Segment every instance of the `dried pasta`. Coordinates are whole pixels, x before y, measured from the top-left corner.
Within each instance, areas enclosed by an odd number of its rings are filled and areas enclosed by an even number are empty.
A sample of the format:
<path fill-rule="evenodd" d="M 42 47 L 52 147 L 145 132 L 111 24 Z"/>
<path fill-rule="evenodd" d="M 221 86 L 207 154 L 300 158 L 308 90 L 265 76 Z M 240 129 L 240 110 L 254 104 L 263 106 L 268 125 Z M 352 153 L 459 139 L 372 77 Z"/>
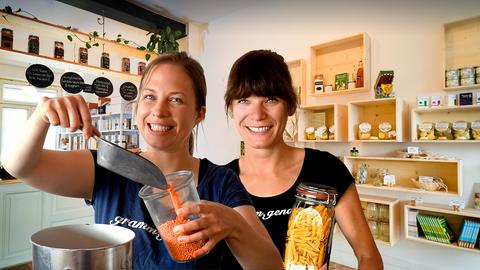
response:
<path fill-rule="evenodd" d="M 285 252 L 285 270 L 303 269 L 316 270 L 321 268 L 325 262 L 329 236 L 333 215 L 333 209 L 321 205 L 307 208 L 294 208 L 290 217 L 288 225 L 287 240 Z"/>

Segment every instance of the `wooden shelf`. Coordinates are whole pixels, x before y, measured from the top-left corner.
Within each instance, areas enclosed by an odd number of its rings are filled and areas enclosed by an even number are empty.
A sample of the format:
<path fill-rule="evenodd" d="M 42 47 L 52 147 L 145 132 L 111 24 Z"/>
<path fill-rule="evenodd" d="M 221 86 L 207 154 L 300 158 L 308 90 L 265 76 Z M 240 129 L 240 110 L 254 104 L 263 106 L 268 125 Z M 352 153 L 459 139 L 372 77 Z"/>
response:
<path fill-rule="evenodd" d="M 356 89 L 344 90 L 334 91 L 330 92 L 316 93 L 311 93 L 310 96 L 315 97 L 330 96 L 341 95 L 352 94 L 368 92 L 370 90 L 366 88 L 354 88 Z"/>
<path fill-rule="evenodd" d="M 452 68 L 474 67 L 480 65 L 480 45 L 480 36 L 477 31 L 480 27 L 480 16 L 471 18 L 449 23 L 444 25 L 444 67 L 442 71 L 442 78 L 445 78 L 445 71 Z M 451 87 L 446 88 L 445 84 L 441 87 L 447 91 L 468 90 L 477 88 L 480 88 L 480 85 L 467 86 Z M 445 83 L 445 79 L 441 80 Z"/>
<path fill-rule="evenodd" d="M 61 37 L 65 42 L 69 42 L 67 39 L 67 35 L 75 34 L 83 40 L 88 40 L 88 34 L 74 29 L 69 29 L 64 26 L 54 24 L 41 20 L 37 20 L 17 14 L 8 14 L 3 9 L 0 10 L 0 14 L 8 17 L 8 21 L 3 22 L 10 28 L 23 28 L 28 29 L 33 34 L 42 33 L 51 36 Z M 133 46 L 116 42 L 116 41 L 100 37 L 95 38 L 100 43 L 105 43 L 105 51 L 115 51 L 120 53 L 125 56 L 130 56 L 144 59 L 145 51 L 142 51 Z M 157 57 L 153 54 L 151 60 Z M 25 44 L 27 44 L 27 40 L 25 40 Z"/>
<path fill-rule="evenodd" d="M 299 111 L 298 126 L 298 142 L 335 142 L 346 141 L 347 135 L 347 108 L 345 105 L 337 104 L 325 104 L 321 105 L 302 106 Z M 307 140 L 305 136 L 305 128 L 313 126 L 315 129 L 319 127 L 319 125 L 314 123 L 324 123 L 328 130 L 330 126 L 334 125 L 335 132 L 335 136 L 333 140 Z M 315 119 L 315 117 L 321 117 L 323 115 L 326 117 L 323 119 Z"/>
<path fill-rule="evenodd" d="M 358 167 L 362 164 L 367 164 L 369 176 L 365 184 L 357 184 L 357 188 L 361 189 L 365 189 L 389 191 L 397 191 L 411 193 L 417 193 L 444 196 L 461 196 L 463 188 L 462 183 L 462 160 L 431 160 L 389 157 L 364 157 L 360 156 L 356 157 L 348 156 L 344 156 L 344 163 L 352 175 L 356 175 Z M 439 191 L 428 191 L 417 188 L 411 180 L 411 178 L 415 178 L 419 176 L 436 176 L 442 178 L 445 184 L 448 188 L 448 193 L 443 190 Z M 393 187 L 381 186 L 374 186 L 373 183 L 377 168 L 385 168 L 396 177 L 396 183 Z"/>
<path fill-rule="evenodd" d="M 361 33 L 356 35 L 316 45 L 312 46 L 310 50 L 311 60 L 310 88 L 309 93 L 315 96 L 334 95 L 350 94 L 366 92 L 370 87 L 370 42 L 367 33 Z M 314 87 L 314 77 L 318 74 L 322 74 L 324 85 L 330 84 L 334 87 L 336 74 L 347 73 L 350 79 L 352 73 L 356 74 L 359 62 L 361 60 L 363 64 L 364 88 L 359 89 L 335 91 L 327 93 L 321 93 L 315 94 Z"/>
<path fill-rule="evenodd" d="M 411 116 L 411 134 L 412 142 L 421 143 L 427 142 L 432 143 L 476 143 L 480 142 L 480 140 L 418 140 L 418 125 L 425 122 L 430 122 L 434 123 L 438 121 L 445 121 L 453 123 L 453 122 L 462 120 L 469 122 L 477 120 L 480 120 L 480 105 L 466 105 L 464 106 L 449 106 L 426 108 L 420 108 L 412 109 Z"/>
<path fill-rule="evenodd" d="M 382 205 L 388 205 L 388 211 L 389 219 L 388 217 L 389 229 L 389 241 L 383 241 L 379 239 L 375 239 L 376 242 L 382 244 L 392 246 L 396 244 L 400 237 L 400 203 L 398 199 L 385 197 L 364 195 L 360 195 L 360 200 L 362 204 L 362 210 L 363 208 L 366 215 L 366 209 L 367 203 L 374 203 Z"/>
<path fill-rule="evenodd" d="M 51 57 L 40 55 L 32 54 L 25 52 L 0 48 L 0 62 L 4 63 L 8 63 L 9 65 L 16 64 L 20 66 L 27 67 L 33 63 L 43 64 L 51 68 L 61 71 L 69 70 L 91 74 L 103 74 L 109 77 L 113 77 L 133 82 L 140 82 L 141 76 L 109 69 L 106 69 L 94 66 L 89 65 L 81 64 L 71 61 L 58 59 Z"/>
<path fill-rule="evenodd" d="M 470 85 L 454 87 L 444 87 L 443 90 L 448 91 L 460 91 L 465 90 L 480 89 L 480 84 L 473 84 L 475 85 Z"/>
<path fill-rule="evenodd" d="M 380 99 L 356 101 L 352 101 L 348 103 L 348 141 L 353 142 L 403 142 L 406 138 L 406 121 L 407 105 L 402 99 L 396 98 L 387 98 L 385 99 Z M 396 130 L 396 140 L 358 140 L 358 125 L 363 122 L 368 122 L 372 125 L 371 136 L 378 136 L 378 125 L 383 122 L 389 122 L 392 126 L 392 130 Z"/>
<path fill-rule="evenodd" d="M 449 248 L 471 252 L 478 253 L 480 254 L 480 249 L 478 248 L 471 249 L 463 247 L 459 247 L 457 243 L 447 244 L 428 240 L 419 233 L 419 237 L 410 236 L 407 229 L 408 227 L 409 218 L 408 214 L 410 209 L 420 210 L 418 211 L 425 214 L 431 214 L 436 215 L 440 214 L 446 218 L 449 225 L 452 229 L 457 238 L 459 234 L 463 220 L 467 218 L 470 219 L 475 219 L 480 222 L 480 211 L 473 208 L 466 208 L 460 211 L 455 211 L 450 207 L 442 205 L 434 204 L 429 204 L 423 203 L 415 206 L 407 204 L 404 207 L 404 217 L 405 239 L 415 241 L 431 245 Z"/>

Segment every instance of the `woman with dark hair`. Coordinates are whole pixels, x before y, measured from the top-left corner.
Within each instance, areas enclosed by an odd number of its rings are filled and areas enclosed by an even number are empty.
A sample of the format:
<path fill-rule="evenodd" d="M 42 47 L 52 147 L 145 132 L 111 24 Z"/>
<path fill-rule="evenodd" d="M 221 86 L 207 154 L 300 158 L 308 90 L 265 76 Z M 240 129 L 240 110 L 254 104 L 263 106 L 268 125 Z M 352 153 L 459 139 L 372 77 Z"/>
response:
<path fill-rule="evenodd" d="M 192 171 L 200 199 L 205 200 L 197 204 L 184 205 L 177 212 L 178 216 L 187 217 L 194 214 L 200 217 L 172 229 L 178 234 L 178 242 L 204 241 L 205 245 L 192 255 L 199 259 L 185 263 L 176 263 L 169 255 L 143 202 L 137 194 L 143 185 L 123 177 L 96 164 L 96 151 L 85 150 L 73 151 L 53 151 L 41 149 L 49 126 L 56 125 L 73 130 L 81 129 L 86 138 L 99 133 L 93 126 L 86 102 L 79 94 L 55 99 L 44 98 L 28 121 L 16 147 L 2 163 L 8 171 L 28 184 L 48 192 L 64 196 L 84 198 L 90 202 L 95 211 L 95 222 L 127 227 L 136 233 L 133 243 L 133 269 L 219 269 L 226 250 L 230 249 L 245 269 L 280 269 L 282 265 L 281 256 L 275 248 L 264 227 L 257 217 L 249 197 L 237 176 L 230 170 L 212 163 L 206 159 L 194 158 L 191 153 L 192 129 L 205 117 L 206 84 L 203 70 L 199 63 L 183 53 L 172 53 L 159 56 L 149 64 L 140 82 L 140 93 L 136 108 L 136 123 L 140 133 L 148 145 L 147 150 L 140 155 L 155 164 L 165 174 L 180 170 Z"/>
<path fill-rule="evenodd" d="M 297 106 L 297 98 L 293 89 L 291 76 L 282 56 L 268 50 L 255 50 L 245 54 L 236 61 L 230 71 L 225 98 L 225 105 L 228 114 L 232 119 L 245 144 L 245 155 L 225 165 L 237 173 L 251 197 L 258 216 L 263 222 L 279 251 L 284 254 L 289 215 L 294 204 L 297 184 L 304 181 L 335 187 L 338 193 L 335 217 L 343 233 L 353 249 L 358 260 L 358 269 L 383 269 L 382 261 L 364 216 L 353 178 L 342 162 L 330 153 L 318 150 L 291 147 L 284 142 L 283 135 L 288 116 L 295 114 Z"/>

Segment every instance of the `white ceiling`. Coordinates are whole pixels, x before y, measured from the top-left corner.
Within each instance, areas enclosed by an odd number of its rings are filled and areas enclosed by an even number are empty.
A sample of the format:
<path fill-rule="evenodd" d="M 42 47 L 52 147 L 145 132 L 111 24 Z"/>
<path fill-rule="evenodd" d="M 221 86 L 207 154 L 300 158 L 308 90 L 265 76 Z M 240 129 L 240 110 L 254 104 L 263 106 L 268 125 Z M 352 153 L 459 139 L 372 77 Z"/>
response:
<path fill-rule="evenodd" d="M 153 12 L 172 19 L 186 23 L 191 22 L 196 22 L 207 23 L 217 19 L 228 14 L 257 3 L 262 0 L 127 0 L 127 1 L 147 9 Z"/>

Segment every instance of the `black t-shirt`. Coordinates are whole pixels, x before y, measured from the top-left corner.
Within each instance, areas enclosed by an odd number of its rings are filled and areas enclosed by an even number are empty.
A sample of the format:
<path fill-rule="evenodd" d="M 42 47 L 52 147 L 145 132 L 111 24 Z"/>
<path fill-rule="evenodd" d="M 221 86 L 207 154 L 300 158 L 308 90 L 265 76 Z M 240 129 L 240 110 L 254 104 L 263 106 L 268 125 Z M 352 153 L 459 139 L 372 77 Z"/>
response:
<path fill-rule="evenodd" d="M 344 164 L 337 158 L 328 152 L 305 148 L 305 155 L 302 167 L 300 173 L 295 182 L 287 191 L 278 195 L 270 197 L 260 197 L 250 194 L 258 216 L 265 226 L 275 244 L 283 257 L 285 247 L 289 216 L 295 201 L 296 188 L 300 182 L 308 182 L 326 185 L 336 188 L 338 193 L 337 204 L 346 190 L 354 181 L 352 176 Z M 239 174 L 239 165 L 238 158 L 225 165 L 227 167 Z M 236 267 L 232 264 L 221 268 L 226 269 L 241 269 L 237 262 Z"/>

